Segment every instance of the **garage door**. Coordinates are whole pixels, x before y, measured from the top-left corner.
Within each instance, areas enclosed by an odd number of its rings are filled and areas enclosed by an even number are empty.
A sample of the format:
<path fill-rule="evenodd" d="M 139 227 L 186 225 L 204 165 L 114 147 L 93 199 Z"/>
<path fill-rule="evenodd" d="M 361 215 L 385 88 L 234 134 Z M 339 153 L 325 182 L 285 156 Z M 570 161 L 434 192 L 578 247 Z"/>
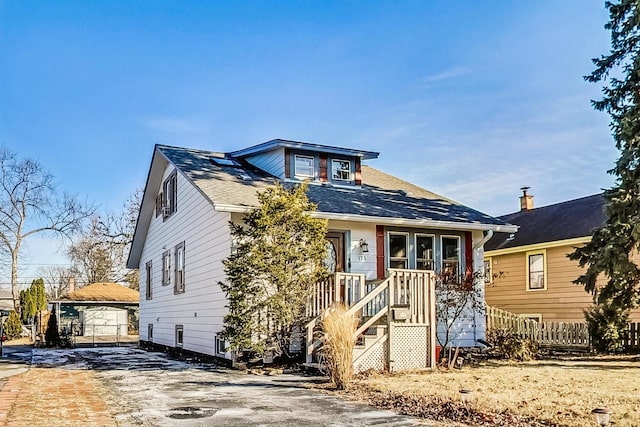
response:
<path fill-rule="evenodd" d="M 95 307 L 84 310 L 83 329 L 85 336 L 106 336 L 127 335 L 127 310 L 108 307 Z"/>

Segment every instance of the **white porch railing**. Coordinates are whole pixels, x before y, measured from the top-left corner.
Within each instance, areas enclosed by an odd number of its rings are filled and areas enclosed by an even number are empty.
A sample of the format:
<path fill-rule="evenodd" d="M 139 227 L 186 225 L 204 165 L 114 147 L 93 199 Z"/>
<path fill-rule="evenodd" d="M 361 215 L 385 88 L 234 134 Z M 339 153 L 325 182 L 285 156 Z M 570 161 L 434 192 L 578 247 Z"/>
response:
<path fill-rule="evenodd" d="M 429 352 L 430 366 L 435 366 L 435 335 L 436 331 L 435 308 L 435 275 L 433 271 L 389 269 L 389 276 L 383 282 L 365 284 L 364 275 L 350 275 L 346 273 L 337 273 L 333 282 L 324 282 L 318 285 L 318 300 L 310 312 L 316 317 L 307 324 L 307 362 L 311 362 L 314 351 L 319 346 L 321 341 L 314 338 L 314 329 L 318 326 L 325 311 L 335 302 L 341 301 L 340 292 L 340 286 L 336 287 L 334 283 L 344 283 L 345 288 L 345 302 L 350 306 L 348 313 L 355 313 L 363 322 L 357 330 L 354 336 L 358 337 L 385 315 L 391 316 L 390 308 L 401 308 L 409 311 L 403 324 L 419 324 L 429 326 L 430 335 L 429 340 Z"/>
<path fill-rule="evenodd" d="M 360 300 L 366 293 L 365 283 L 366 281 L 364 274 L 356 274 L 339 272 L 316 284 L 316 288 L 307 305 L 307 317 L 313 317 L 320 316 L 331 306 L 337 302 L 344 302 L 349 305 L 356 301 Z"/>

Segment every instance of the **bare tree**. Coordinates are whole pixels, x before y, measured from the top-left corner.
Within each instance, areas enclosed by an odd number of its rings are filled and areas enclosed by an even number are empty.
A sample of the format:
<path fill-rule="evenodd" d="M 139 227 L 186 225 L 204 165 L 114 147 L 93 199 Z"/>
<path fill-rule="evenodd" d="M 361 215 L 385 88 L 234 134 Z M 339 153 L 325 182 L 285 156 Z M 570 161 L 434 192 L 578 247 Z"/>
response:
<path fill-rule="evenodd" d="M 90 227 L 69 247 L 68 252 L 73 264 L 73 269 L 81 284 L 86 284 L 100 282 L 127 282 L 133 289 L 138 289 L 139 285 L 138 271 L 126 269 L 126 261 L 134 231 L 141 200 L 141 190 L 136 190 L 125 203 L 121 212 L 116 214 L 110 212 L 92 217 Z"/>
<path fill-rule="evenodd" d="M 69 291 L 69 286 L 70 280 L 75 276 L 71 268 L 62 266 L 47 266 L 38 268 L 38 273 L 43 279 L 45 283 L 46 293 L 49 301 L 56 300 Z"/>
<path fill-rule="evenodd" d="M 85 205 L 73 196 L 58 193 L 51 174 L 45 171 L 39 162 L 29 159 L 18 158 L 15 153 L 6 148 L 0 148 L 0 245 L 11 259 L 11 285 L 15 310 L 20 311 L 18 281 L 18 268 L 22 243 L 29 237 L 36 234 L 51 233 L 69 237 L 80 230 L 84 220 L 93 213 L 93 209 Z"/>

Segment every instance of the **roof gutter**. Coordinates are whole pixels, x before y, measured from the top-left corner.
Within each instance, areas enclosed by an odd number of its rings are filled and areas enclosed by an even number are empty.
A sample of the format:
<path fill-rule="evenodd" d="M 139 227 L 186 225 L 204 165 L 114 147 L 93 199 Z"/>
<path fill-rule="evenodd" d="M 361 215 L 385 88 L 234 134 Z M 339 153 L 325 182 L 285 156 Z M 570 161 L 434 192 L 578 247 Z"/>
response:
<path fill-rule="evenodd" d="M 347 221 L 373 223 L 383 225 L 438 228 L 454 230 L 478 230 L 495 232 L 516 233 L 518 226 L 508 224 L 504 225 L 476 223 L 463 222 L 441 221 L 426 219 L 417 219 L 395 218 L 349 214 L 334 213 L 315 211 L 310 214 L 312 217 L 338 221 Z M 217 211 L 227 212 L 246 213 L 250 212 L 254 208 L 245 206 L 215 204 L 214 206 Z"/>
<path fill-rule="evenodd" d="M 476 250 L 484 246 L 484 244 L 490 240 L 493 237 L 494 231 L 490 229 L 486 231 L 486 235 L 477 243 L 473 246 L 473 250 Z"/>

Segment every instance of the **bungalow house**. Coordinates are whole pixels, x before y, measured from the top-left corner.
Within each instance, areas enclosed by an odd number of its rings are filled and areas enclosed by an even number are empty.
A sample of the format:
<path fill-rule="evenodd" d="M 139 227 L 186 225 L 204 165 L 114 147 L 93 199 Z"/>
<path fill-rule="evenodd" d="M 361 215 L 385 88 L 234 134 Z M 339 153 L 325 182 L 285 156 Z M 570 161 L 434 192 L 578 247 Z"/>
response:
<path fill-rule="evenodd" d="M 256 193 L 280 182 L 287 186 L 309 181 L 308 198 L 319 207 L 313 215 L 328 220 L 326 266 L 335 274 L 330 282 L 318 285 L 317 297 L 309 309 L 309 337 L 316 317 L 335 299 L 345 299 L 355 309 L 368 309 L 370 317 L 362 332 L 390 311 L 388 306 L 412 304 L 410 313 L 393 312 L 396 318 L 406 317 L 406 337 L 423 357 L 427 349 L 433 354 L 435 331 L 433 319 L 433 270 L 448 268 L 457 272 L 483 268 L 483 244 L 488 230 L 515 232 L 516 227 L 363 164 L 378 157 L 377 152 L 277 139 L 241 150 L 225 153 L 160 145 L 155 145 L 127 267 L 140 269 L 140 341 L 143 346 L 174 348 L 228 360 L 233 357 L 218 336 L 223 327 L 226 299 L 217 282 L 225 280 L 222 261 L 229 256 L 231 249 L 229 222 L 242 223 L 243 215 L 258 205 Z M 484 317 L 480 314 L 461 326 L 457 344 L 471 347 L 484 336 Z M 388 348 L 394 348 L 385 329 L 370 338 L 377 350 L 363 351 L 362 358 L 390 357 Z M 307 339 L 308 355 L 314 343 Z M 409 330 L 408 325 L 428 326 Z M 400 363 L 399 354 L 394 361 Z"/>
<path fill-rule="evenodd" d="M 605 201 L 602 193 L 537 208 L 533 206 L 533 196 L 527 193 L 526 186 L 520 199 L 521 209 L 517 212 L 498 217 L 504 221 L 519 226 L 516 234 L 497 232 L 485 245 L 485 260 L 486 304 L 538 321 L 553 322 L 584 322 L 583 311 L 592 304 L 592 296 L 580 286 L 572 282 L 583 273 L 577 262 L 566 258 L 575 248 L 589 242 L 594 229 L 603 225 L 606 219 Z"/>

